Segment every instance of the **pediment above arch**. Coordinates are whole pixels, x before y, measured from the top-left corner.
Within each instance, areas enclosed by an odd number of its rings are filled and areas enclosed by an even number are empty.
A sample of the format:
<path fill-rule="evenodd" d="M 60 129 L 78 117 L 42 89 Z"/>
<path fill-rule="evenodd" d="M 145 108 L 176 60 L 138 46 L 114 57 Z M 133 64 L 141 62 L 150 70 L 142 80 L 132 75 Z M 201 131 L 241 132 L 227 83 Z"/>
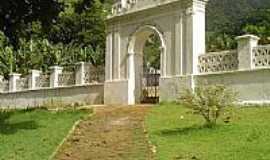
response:
<path fill-rule="evenodd" d="M 115 16 L 119 16 L 135 12 L 140 11 L 141 11 L 157 7 L 159 7 L 167 5 L 171 3 L 180 3 L 183 9 L 184 8 L 189 6 L 189 4 L 197 3 L 202 4 L 204 4 L 209 1 L 207 0 L 115 0 L 113 5 L 112 8 L 111 15 L 108 17 L 111 18 Z"/>

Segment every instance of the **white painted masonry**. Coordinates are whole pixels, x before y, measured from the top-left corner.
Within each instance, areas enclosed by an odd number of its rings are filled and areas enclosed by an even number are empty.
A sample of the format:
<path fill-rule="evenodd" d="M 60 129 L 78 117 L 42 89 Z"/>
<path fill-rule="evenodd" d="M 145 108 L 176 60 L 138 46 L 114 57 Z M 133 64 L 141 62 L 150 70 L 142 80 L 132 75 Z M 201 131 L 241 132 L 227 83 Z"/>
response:
<path fill-rule="evenodd" d="M 75 69 L 73 72 L 65 70 L 65 67 L 55 66 L 51 67 L 51 74 L 43 73 L 37 70 L 31 70 L 28 75 L 22 75 L 17 73 L 13 73 L 9 75 L 9 79 L 5 80 L 3 76 L 0 76 L 0 108 L 19 108 L 36 107 L 46 105 L 55 105 L 72 104 L 76 103 L 81 104 L 104 104 L 104 90 L 103 75 L 98 73 L 99 72 L 98 68 L 92 66 L 90 63 L 80 62 L 75 65 Z"/>
<path fill-rule="evenodd" d="M 13 73 L 9 75 L 9 91 L 12 92 L 16 92 L 17 88 L 17 82 L 20 78 L 21 74 Z"/>
<path fill-rule="evenodd" d="M 205 6 L 208 0 L 122 0 L 118 0 L 113 7 L 112 13 L 107 20 L 107 34 L 106 67 L 105 95 L 109 95 L 106 92 L 111 93 L 119 84 L 124 84 L 119 91 L 120 96 L 105 96 L 105 103 L 108 104 L 118 104 L 116 103 L 131 104 L 140 103 L 141 93 L 141 87 L 142 61 L 143 48 L 147 39 L 152 34 L 156 34 L 159 38 L 161 42 L 161 79 L 165 79 L 162 82 L 166 81 L 170 77 L 198 74 L 199 56 L 205 53 Z M 165 92 L 166 88 L 160 87 L 160 93 Z M 129 97 L 125 101 L 121 101 L 125 96 Z M 120 82 L 127 81 L 129 85 Z"/>
<path fill-rule="evenodd" d="M 100 78 L 92 79 L 100 75 L 91 75 L 96 73 L 91 71 L 92 66 L 83 62 L 76 64 L 75 73 L 62 73 L 64 68 L 57 66 L 51 67 L 50 75 L 33 70 L 27 79 L 19 74 L 14 73 L 9 75 L 9 81 L 4 80 L 0 75 L 0 107 L 24 107 L 41 105 L 49 101 L 61 101 L 65 103 L 84 102 L 88 102 L 88 104 L 127 104 L 132 105 L 141 102 L 141 97 L 142 93 L 141 84 L 143 69 L 143 48 L 147 40 L 151 34 L 156 34 L 161 42 L 160 51 L 161 75 L 159 83 L 159 95 L 160 101 L 174 101 L 187 89 L 193 89 L 200 84 L 207 85 L 222 84 L 232 88 L 239 93 L 239 103 L 270 103 L 270 45 L 258 45 L 259 37 L 252 35 L 245 35 L 236 37 L 238 44 L 237 50 L 224 51 L 220 52 L 206 53 L 205 48 L 205 7 L 208 0 L 116 0 L 112 9 L 112 13 L 106 20 L 107 25 L 105 79 L 105 84 Z"/>
<path fill-rule="evenodd" d="M 142 60 L 143 48 L 148 37 L 152 34 L 156 34 L 159 38 L 161 42 L 161 66 L 160 91 L 160 101 L 172 101 L 181 95 L 185 89 L 193 89 L 198 85 L 204 83 L 204 85 L 223 84 L 236 90 L 239 94 L 239 101 L 243 103 L 247 102 L 256 103 L 263 103 L 270 102 L 270 57 L 270 45 L 258 46 L 259 37 L 252 35 L 245 35 L 236 37 L 238 44 L 237 50 L 226 51 L 211 53 L 206 53 L 205 44 L 205 7 L 208 0 L 117 0 L 112 9 L 112 14 L 108 17 L 106 22 L 108 27 L 107 32 L 106 72 L 105 93 L 105 104 L 133 104 L 140 103 L 140 99 L 142 90 L 140 86 L 142 67 Z M 120 79 L 110 75 L 118 74 L 120 69 Z M 116 43 L 114 40 L 116 35 L 121 38 Z M 117 89 L 117 96 L 110 95 Z M 116 60 L 109 57 L 116 57 L 121 58 Z"/>
<path fill-rule="evenodd" d="M 59 78 L 58 80 L 59 74 L 61 74 L 63 69 L 63 67 L 57 66 L 53 66 L 51 67 L 50 68 L 51 72 L 50 79 L 50 86 L 51 88 L 58 87 L 58 82 Z"/>
<path fill-rule="evenodd" d="M 31 89 L 32 90 L 37 88 L 38 87 L 37 84 L 36 80 L 40 75 L 42 72 L 38 70 L 31 70 L 30 75 L 29 82 L 28 80 L 29 85 L 28 83 L 29 87 L 29 89 Z"/>

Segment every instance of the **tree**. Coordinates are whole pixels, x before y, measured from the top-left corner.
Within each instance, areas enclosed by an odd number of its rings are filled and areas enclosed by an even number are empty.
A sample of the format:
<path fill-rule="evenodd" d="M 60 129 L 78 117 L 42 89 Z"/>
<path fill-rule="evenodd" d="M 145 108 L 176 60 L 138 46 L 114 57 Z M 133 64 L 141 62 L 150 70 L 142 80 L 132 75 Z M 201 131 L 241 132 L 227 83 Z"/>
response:
<path fill-rule="evenodd" d="M 266 9 L 270 7 L 270 0 L 236 0 L 238 1 L 232 0 L 212 0 L 208 2 L 206 14 L 208 16 L 206 17 L 207 21 L 207 47 L 208 51 L 217 51 L 226 49 L 233 49 L 236 47 L 236 43 L 234 39 L 237 36 L 239 36 L 245 33 L 253 33 L 257 34 L 259 32 L 263 33 L 265 29 L 260 27 L 259 23 L 249 23 L 251 21 L 255 22 L 253 17 L 257 17 L 253 14 L 258 12 L 258 10 L 262 9 Z M 264 32 L 263 34 L 259 35 L 264 37 Z M 248 26 L 248 24 L 253 24 Z"/>
<path fill-rule="evenodd" d="M 260 37 L 261 38 L 260 43 L 263 44 L 269 44 L 270 42 L 270 9 L 258 9 L 250 14 L 247 18 L 245 23 L 243 26 L 243 32 L 247 33 L 248 34 L 254 34 Z"/>
<path fill-rule="evenodd" d="M 47 27 L 51 25 L 58 14 L 62 9 L 62 4 L 60 3 L 56 0 L 6 0 L 1 2 L 0 11 L 0 30 L 2 30 L 9 39 L 13 46 L 17 46 L 18 41 L 20 36 L 22 35 L 26 36 L 28 34 L 32 34 L 30 33 L 26 33 L 25 30 L 25 26 L 34 21 L 40 21 L 43 27 Z"/>
<path fill-rule="evenodd" d="M 90 0 L 76 0 L 74 1 L 66 1 L 65 3 L 66 9 L 62 12 L 61 12 L 56 22 L 52 27 L 48 34 L 49 40 L 55 43 L 61 42 L 65 44 L 71 43 L 82 44 L 86 46 L 89 45 L 93 46 L 94 48 L 98 47 L 105 48 L 105 21 L 106 13 L 103 4 L 98 0 L 88 1 Z"/>
<path fill-rule="evenodd" d="M 161 43 L 159 38 L 156 34 L 152 34 L 146 42 L 143 52 L 144 56 L 144 68 L 150 69 L 147 67 L 151 67 L 156 69 L 160 69 L 160 58 L 161 50 L 160 52 Z"/>

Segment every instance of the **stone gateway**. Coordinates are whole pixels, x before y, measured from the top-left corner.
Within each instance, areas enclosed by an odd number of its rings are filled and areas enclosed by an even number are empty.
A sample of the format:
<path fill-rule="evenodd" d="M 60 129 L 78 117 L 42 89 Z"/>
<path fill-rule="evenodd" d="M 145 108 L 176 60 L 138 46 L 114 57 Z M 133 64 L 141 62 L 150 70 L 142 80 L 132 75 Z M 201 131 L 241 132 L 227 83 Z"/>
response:
<path fill-rule="evenodd" d="M 192 74 L 198 74 L 199 56 L 205 53 L 205 10 L 206 0 L 120 0 L 115 2 L 112 9 L 112 13 L 107 19 L 107 30 L 106 73 L 105 94 L 104 96 L 106 104 L 131 104 L 140 103 L 142 91 L 141 88 L 141 80 L 140 76 L 142 72 L 142 60 L 143 48 L 147 40 L 152 33 L 159 37 L 161 43 L 160 50 L 160 67 L 161 73 L 159 92 L 160 100 L 168 100 L 176 97 L 179 91 L 179 86 L 191 87 Z"/>
<path fill-rule="evenodd" d="M 239 93 L 239 103 L 270 103 L 270 45 L 258 45 L 259 37 L 252 35 L 247 35 L 236 37 L 238 49 L 212 53 L 206 53 L 205 46 L 205 8 L 208 0 L 118 0 L 113 6 L 111 15 L 106 19 L 107 28 L 106 75 L 106 80 L 104 86 L 104 98 L 105 104 L 128 104 L 132 105 L 141 102 L 141 98 L 145 91 L 142 91 L 141 82 L 143 48 L 150 34 L 154 34 L 158 36 L 160 41 L 160 62 L 159 97 L 159 101 L 171 101 L 176 100 L 185 89 L 193 89 L 198 85 L 204 84 L 208 85 L 221 84 L 225 85 L 233 89 Z"/>
<path fill-rule="evenodd" d="M 106 20 L 107 25 L 105 79 L 104 76 L 104 67 L 100 66 L 96 67 L 88 63 L 81 62 L 72 67 L 72 72 L 65 67 L 55 66 L 51 67 L 50 73 L 42 73 L 41 71 L 33 70 L 28 75 L 22 76 L 21 74 L 13 73 L 9 75 L 9 80 L 5 80 L 4 77 L 0 76 L 0 107 L 5 108 L 10 108 L 35 107 L 50 104 L 60 103 L 75 104 L 85 103 L 90 104 L 112 104 L 131 105 L 148 102 L 149 98 L 151 102 L 166 101 L 175 101 L 187 88 L 192 90 L 199 85 L 210 85 L 221 84 L 233 89 L 238 93 L 238 99 L 239 103 L 260 103 L 258 104 L 270 103 L 270 45 L 258 45 L 259 37 L 252 35 L 246 35 L 240 36 L 235 39 L 238 44 L 237 49 L 218 52 L 206 53 L 205 44 L 205 8 L 207 4 L 207 0 L 116 0 L 113 6 L 111 14 Z M 148 66 L 148 61 L 144 60 L 148 52 L 144 52 L 145 47 L 154 36 L 159 42 L 155 53 L 156 59 L 160 59 L 158 67 Z M 147 70 L 151 74 L 145 74 L 145 65 Z"/>

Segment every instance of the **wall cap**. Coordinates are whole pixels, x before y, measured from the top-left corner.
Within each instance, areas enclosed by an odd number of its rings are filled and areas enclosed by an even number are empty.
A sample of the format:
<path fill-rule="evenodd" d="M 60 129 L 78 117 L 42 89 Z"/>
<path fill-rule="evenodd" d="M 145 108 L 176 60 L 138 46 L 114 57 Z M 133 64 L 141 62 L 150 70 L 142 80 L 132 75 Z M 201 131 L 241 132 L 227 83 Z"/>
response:
<path fill-rule="evenodd" d="M 82 61 L 75 63 L 75 65 L 82 65 L 87 63 L 83 61 Z"/>
<path fill-rule="evenodd" d="M 30 70 L 30 73 L 42 73 L 42 71 L 38 70 Z"/>
<path fill-rule="evenodd" d="M 21 76 L 23 74 L 15 73 L 10 73 L 9 76 Z"/>
<path fill-rule="evenodd" d="M 235 38 L 238 42 L 238 40 L 249 39 L 256 40 L 260 40 L 260 37 L 259 37 L 255 35 L 249 34 L 245 34 L 247 35 L 238 36 Z"/>
<path fill-rule="evenodd" d="M 52 66 L 50 67 L 49 68 L 49 69 L 54 70 L 62 70 L 64 68 L 60 66 Z"/>

